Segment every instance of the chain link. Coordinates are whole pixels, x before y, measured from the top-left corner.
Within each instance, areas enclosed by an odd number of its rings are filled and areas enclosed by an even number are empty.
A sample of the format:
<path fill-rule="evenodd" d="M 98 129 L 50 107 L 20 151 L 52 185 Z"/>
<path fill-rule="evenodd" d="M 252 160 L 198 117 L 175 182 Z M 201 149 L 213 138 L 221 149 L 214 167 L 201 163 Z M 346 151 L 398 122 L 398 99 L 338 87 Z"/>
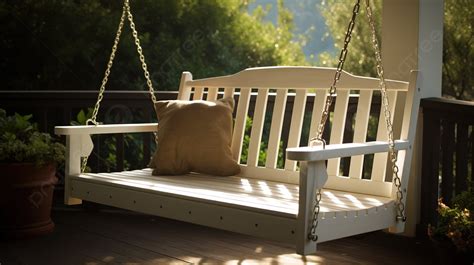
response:
<path fill-rule="evenodd" d="M 376 35 L 375 26 L 372 10 L 370 4 L 370 0 L 366 0 L 366 12 L 370 26 L 372 39 L 372 44 L 375 51 L 375 55 L 377 66 L 377 73 L 380 80 L 379 85 L 381 92 L 382 101 L 384 116 L 387 128 L 388 139 L 389 145 L 389 150 L 390 158 L 392 165 L 393 177 L 394 175 L 393 181 L 397 189 L 396 193 L 397 201 L 396 200 L 397 208 L 397 213 L 396 220 L 406 222 L 405 205 L 403 201 L 404 197 L 403 191 L 401 189 L 401 180 L 399 176 L 399 168 L 397 164 L 398 156 L 395 147 L 393 135 L 393 126 L 391 120 L 391 113 L 389 107 L 389 101 L 388 99 L 384 74 L 380 49 Z"/>
<path fill-rule="evenodd" d="M 325 142 L 322 137 L 325 127 L 327 121 L 329 116 L 329 111 L 334 99 L 337 95 L 337 83 L 340 79 L 341 75 L 348 51 L 348 47 L 351 40 L 352 33 L 355 25 L 355 21 L 359 12 L 360 8 L 360 0 L 357 0 L 353 8 L 352 15 L 351 19 L 348 25 L 344 40 L 344 44 L 339 56 L 339 60 L 334 77 L 333 82 L 329 90 L 329 94 L 326 99 L 321 119 L 316 136 L 310 139 L 310 145 L 315 145 L 316 142 L 320 142 L 325 149 Z M 313 241 L 317 241 L 318 237 L 316 233 L 316 229 L 318 225 L 319 215 L 320 209 L 321 193 L 321 189 L 316 190 L 316 196 L 315 201 L 313 204 L 313 213 L 312 224 L 310 230 L 308 234 L 308 239 Z"/>
<path fill-rule="evenodd" d="M 341 75 L 348 51 L 348 47 L 351 40 L 351 36 L 355 25 L 355 21 L 359 11 L 360 7 L 360 0 L 357 0 L 353 8 L 352 15 L 350 22 L 349 22 L 345 36 L 343 48 L 340 53 L 338 63 L 334 77 L 332 85 L 330 86 L 329 93 L 328 97 L 326 99 L 321 119 L 316 136 L 309 140 L 312 141 L 323 141 L 322 137 L 325 127 L 327 121 L 329 116 L 329 111 L 334 99 L 337 95 L 337 83 L 340 79 Z"/>
<path fill-rule="evenodd" d="M 135 43 L 141 64 L 149 91 L 152 102 L 154 103 L 156 102 L 156 98 L 154 93 L 154 89 L 151 81 L 149 72 L 147 68 L 147 64 L 146 64 L 144 55 L 143 54 L 142 49 L 136 28 L 133 20 L 133 16 L 130 10 L 129 1 L 130 0 L 125 0 L 124 4 L 126 8 L 127 12 L 127 16 L 130 23 L 130 29 L 131 27 L 133 38 L 134 36 Z"/>
<path fill-rule="evenodd" d="M 156 97 L 154 93 L 154 89 L 151 81 L 150 76 L 142 49 L 136 28 L 130 8 L 129 0 L 124 0 L 124 4 L 118 28 L 110 56 L 104 76 L 104 77 L 101 83 L 97 100 L 95 104 L 91 118 L 86 121 L 86 125 L 89 125 L 91 123 L 97 126 L 99 124 L 97 121 L 97 114 L 98 114 L 105 89 L 111 70 L 115 56 L 122 31 L 125 20 L 125 16 L 128 19 L 134 40 L 137 50 L 148 88 L 153 105 L 155 108 Z M 84 172 L 87 166 L 88 156 L 82 158 L 81 172 Z M 155 133 L 155 141 L 157 140 Z"/>
<path fill-rule="evenodd" d="M 315 243 L 318 239 L 318 235 L 316 233 L 316 229 L 318 225 L 319 221 L 320 206 L 320 202 L 322 197 L 321 193 L 321 189 L 317 189 L 316 194 L 316 198 L 315 202 L 313 206 L 313 211 L 312 224 L 310 229 L 310 233 L 308 233 L 308 239 L 314 241 Z"/>

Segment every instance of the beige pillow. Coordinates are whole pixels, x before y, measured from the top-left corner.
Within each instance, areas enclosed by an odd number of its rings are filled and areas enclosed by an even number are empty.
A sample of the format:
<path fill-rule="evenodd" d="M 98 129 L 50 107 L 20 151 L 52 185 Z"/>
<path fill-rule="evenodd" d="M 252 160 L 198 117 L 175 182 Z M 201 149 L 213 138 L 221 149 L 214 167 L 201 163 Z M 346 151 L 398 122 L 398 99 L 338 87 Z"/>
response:
<path fill-rule="evenodd" d="M 234 104 L 233 98 L 229 97 L 215 102 L 211 102 L 198 100 L 194 101 L 183 101 L 179 100 L 159 101 L 155 104 L 158 120 L 158 141 L 156 151 L 149 166 L 154 169 L 152 175 L 178 175 L 193 172 L 222 176 L 237 175 L 240 171 L 240 166 L 233 160 L 231 149 L 232 127 L 232 115 Z"/>

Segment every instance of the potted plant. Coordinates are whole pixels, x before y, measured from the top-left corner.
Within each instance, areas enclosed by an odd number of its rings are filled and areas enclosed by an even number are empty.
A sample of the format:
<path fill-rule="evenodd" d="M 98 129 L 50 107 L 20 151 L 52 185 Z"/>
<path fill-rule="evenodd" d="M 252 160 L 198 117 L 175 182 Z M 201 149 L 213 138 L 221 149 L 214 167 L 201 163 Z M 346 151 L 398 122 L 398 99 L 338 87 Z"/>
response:
<path fill-rule="evenodd" d="M 23 116 L 18 114 L 7 116 L 5 110 L 0 109 L 0 231 L 0 237 L 26 237 L 50 233 L 54 228 L 54 224 L 50 218 L 53 190 L 57 180 L 55 176 L 56 164 L 64 162 L 65 147 L 61 144 L 55 142 L 49 134 L 38 132 L 36 124 L 30 123 L 31 115 Z"/>
<path fill-rule="evenodd" d="M 449 207 L 443 203 L 441 198 L 438 202 L 438 224 L 428 226 L 428 234 L 437 249 L 440 256 L 441 264 L 467 264 L 472 265 L 474 262 L 474 219 L 472 214 L 474 214 L 474 192 L 468 192 L 466 191 L 454 197 L 452 202 L 453 207 Z"/>

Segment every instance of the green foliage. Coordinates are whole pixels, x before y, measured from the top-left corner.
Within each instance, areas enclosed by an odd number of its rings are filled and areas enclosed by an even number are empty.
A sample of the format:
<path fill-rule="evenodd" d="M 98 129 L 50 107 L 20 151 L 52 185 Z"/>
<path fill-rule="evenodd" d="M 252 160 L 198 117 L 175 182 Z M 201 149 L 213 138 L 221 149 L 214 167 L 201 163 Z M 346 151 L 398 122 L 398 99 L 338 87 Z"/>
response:
<path fill-rule="evenodd" d="M 459 99 L 470 100 L 474 99 L 474 51 L 473 47 L 474 9 L 468 7 L 472 6 L 472 0 L 446 0 L 444 10 L 443 56 L 442 83 L 442 89 L 443 95 Z M 371 43 L 371 35 L 364 8 L 362 3 L 353 33 L 353 37 L 349 46 L 349 53 L 343 69 L 356 74 L 376 76 L 374 52 Z M 352 12 L 353 2 L 333 0 L 324 0 L 320 6 L 322 15 L 325 17 L 330 33 L 333 37 L 336 49 L 339 52 L 343 44 L 343 40 Z M 339 54 L 322 53 L 319 58 L 319 64 L 326 66 L 336 66 Z M 373 1 L 373 8 L 378 34 L 381 30 L 381 19 L 382 1 Z"/>
<path fill-rule="evenodd" d="M 300 44 L 294 41 L 291 31 L 292 20 L 291 15 L 280 2 L 281 17 L 279 27 L 263 21 L 266 11 L 259 7 L 251 14 L 247 12 L 247 3 L 239 0 L 210 0 L 206 1 L 192 0 L 140 0 L 131 2 L 131 8 L 152 79 L 156 90 L 177 90 L 182 71 L 191 71 L 196 78 L 234 73 L 247 67 L 275 65 L 301 65 L 306 64 Z M 89 90 L 98 88 L 105 69 L 120 18 L 122 1 L 85 1 L 63 0 L 44 1 L 26 0 L 19 1 L 7 0 L 0 0 L 0 30 L 2 34 L 0 45 L 0 72 L 4 81 L 3 89 L 37 89 L 41 90 L 60 89 L 74 89 Z M 145 89 L 145 82 L 129 27 L 126 21 L 109 82 L 108 87 L 112 89 L 138 90 Z"/>
<path fill-rule="evenodd" d="M 454 207 L 449 207 L 443 203 L 441 198 L 438 203 L 438 224 L 435 226 L 430 225 L 428 229 L 428 234 L 432 239 L 440 241 L 451 241 L 459 251 L 474 253 L 474 219 L 472 215 L 474 208 L 474 192 L 464 192 L 454 197 Z"/>
<path fill-rule="evenodd" d="M 348 54 L 343 69 L 354 74 L 370 76 L 376 76 L 376 63 L 374 51 L 371 45 L 372 41 L 370 27 L 364 10 L 365 4 L 361 3 L 361 7 L 356 20 L 348 50 Z M 319 65 L 337 67 L 340 52 L 343 47 L 345 34 L 350 20 L 351 19 L 354 2 L 350 1 L 327 0 L 322 2 L 320 6 L 321 12 L 325 19 L 329 30 L 334 40 L 334 43 L 337 53 L 333 54 L 326 52 L 319 55 Z M 372 7 L 374 16 L 375 26 L 378 34 L 380 34 L 381 24 L 381 19 L 382 1 L 374 1 Z M 377 36 L 380 43 L 380 35 Z"/>
<path fill-rule="evenodd" d="M 468 209 L 469 211 L 474 213 L 474 191 L 464 191 L 453 198 L 453 206 L 454 204 L 456 208 L 463 209 Z"/>
<path fill-rule="evenodd" d="M 32 115 L 23 116 L 16 113 L 14 116 L 7 116 L 5 110 L 0 109 L 0 163 L 31 162 L 40 165 L 51 162 L 60 163 L 64 161 L 65 149 L 63 145 L 53 141 L 52 137 L 48 134 L 39 132 L 36 125 L 30 122 Z"/>
<path fill-rule="evenodd" d="M 445 95 L 459 99 L 470 100 L 474 99 L 474 45 L 473 41 L 474 27 L 474 11 L 471 0 L 445 0 L 443 44 L 443 78 L 442 83 Z"/>

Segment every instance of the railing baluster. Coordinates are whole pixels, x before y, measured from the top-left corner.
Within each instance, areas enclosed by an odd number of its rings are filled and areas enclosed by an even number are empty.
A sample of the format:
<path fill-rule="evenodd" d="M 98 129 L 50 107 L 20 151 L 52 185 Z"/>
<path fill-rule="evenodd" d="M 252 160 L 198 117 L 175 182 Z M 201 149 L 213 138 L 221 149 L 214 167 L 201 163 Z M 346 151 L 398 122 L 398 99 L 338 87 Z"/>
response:
<path fill-rule="evenodd" d="M 115 135 L 116 145 L 116 171 L 123 171 L 124 169 L 124 134 L 117 134 Z"/>
<path fill-rule="evenodd" d="M 456 147 L 456 169 L 455 190 L 455 194 L 459 194 L 463 191 L 467 190 L 467 176 L 468 162 L 467 164 L 468 158 L 467 154 L 468 152 L 468 145 L 467 147 L 468 139 L 468 128 L 467 123 L 461 122 L 457 124 Z"/>
<path fill-rule="evenodd" d="M 453 193 L 453 160 L 455 140 L 454 135 L 454 122 L 446 120 L 442 121 L 442 139 L 441 143 L 442 161 L 442 175 L 441 190 L 441 194 L 443 198 L 446 203 L 450 203 Z"/>
<path fill-rule="evenodd" d="M 148 167 L 151 157 L 151 135 L 153 134 L 148 133 L 144 133 L 142 134 L 143 144 L 142 142 L 143 148 L 143 159 L 142 168 Z"/>
<path fill-rule="evenodd" d="M 437 221 L 437 214 L 438 184 L 440 154 L 439 153 L 440 135 L 439 131 L 440 127 L 440 119 L 436 112 L 427 110 L 424 111 L 423 126 L 423 145 L 422 150 L 423 154 L 422 159 L 422 177 L 421 181 L 422 185 L 421 196 L 421 219 L 422 225 L 425 229 L 430 224 L 435 224 Z"/>

